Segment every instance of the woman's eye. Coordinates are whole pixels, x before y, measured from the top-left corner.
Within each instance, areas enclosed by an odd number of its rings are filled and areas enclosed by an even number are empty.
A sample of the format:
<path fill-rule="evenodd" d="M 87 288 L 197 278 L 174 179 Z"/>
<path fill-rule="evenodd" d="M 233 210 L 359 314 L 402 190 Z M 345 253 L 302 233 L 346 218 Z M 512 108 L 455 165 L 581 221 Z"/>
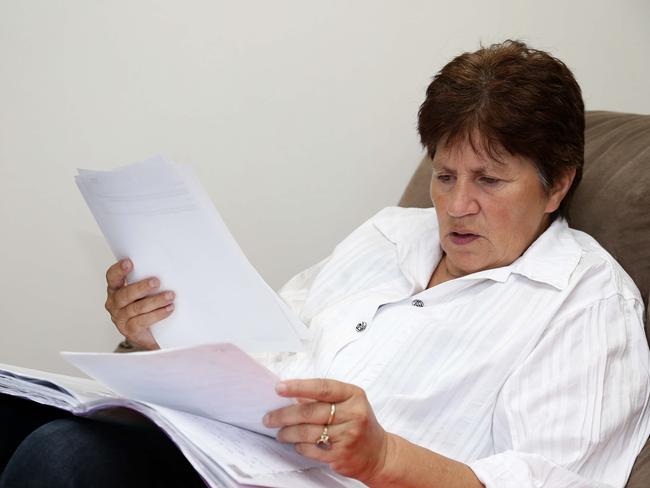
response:
<path fill-rule="evenodd" d="M 439 174 L 438 176 L 437 174 L 437 180 L 442 183 L 448 183 L 452 181 L 453 177 L 452 175 Z"/>
<path fill-rule="evenodd" d="M 488 186 L 494 186 L 498 184 L 502 180 L 496 179 L 498 178 L 486 177 L 484 176 L 480 178 L 480 182 Z"/>

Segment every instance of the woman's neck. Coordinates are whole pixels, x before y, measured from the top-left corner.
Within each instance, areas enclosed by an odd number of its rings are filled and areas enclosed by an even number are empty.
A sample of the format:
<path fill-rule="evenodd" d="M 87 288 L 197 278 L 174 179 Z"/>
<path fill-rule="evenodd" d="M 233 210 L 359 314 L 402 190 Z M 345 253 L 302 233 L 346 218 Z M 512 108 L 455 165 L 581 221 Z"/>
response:
<path fill-rule="evenodd" d="M 446 263 L 446 254 L 443 255 L 433 272 L 428 285 L 427 288 L 432 288 L 432 287 L 442 283 L 453 279 L 458 277 L 451 274 L 448 269 Z"/>

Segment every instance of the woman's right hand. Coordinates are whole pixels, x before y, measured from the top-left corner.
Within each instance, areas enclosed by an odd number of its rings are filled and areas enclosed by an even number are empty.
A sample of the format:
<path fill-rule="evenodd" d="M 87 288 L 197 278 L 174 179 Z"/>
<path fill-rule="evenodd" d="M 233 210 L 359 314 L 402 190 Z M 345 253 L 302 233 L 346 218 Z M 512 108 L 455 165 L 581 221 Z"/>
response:
<path fill-rule="evenodd" d="M 152 325 L 169 316 L 174 310 L 174 292 L 170 291 L 157 292 L 160 285 L 159 280 L 154 277 L 133 283 L 127 284 L 126 276 L 133 270 L 133 263 L 128 259 L 123 259 L 109 267 L 106 274 L 107 286 L 107 299 L 105 305 L 106 310 L 110 313 L 111 319 L 121 334 L 133 344 L 148 349 L 159 349 L 158 345 L 150 331 Z"/>

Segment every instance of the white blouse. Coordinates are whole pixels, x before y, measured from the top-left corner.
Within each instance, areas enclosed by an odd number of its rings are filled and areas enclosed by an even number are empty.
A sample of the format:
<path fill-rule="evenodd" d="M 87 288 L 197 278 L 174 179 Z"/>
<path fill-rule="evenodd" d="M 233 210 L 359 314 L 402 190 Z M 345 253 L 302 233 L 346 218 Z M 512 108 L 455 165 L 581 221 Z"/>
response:
<path fill-rule="evenodd" d="M 426 290 L 431 275 L 441 256 L 435 210 L 387 208 L 359 227 L 337 247 L 329 258 L 291 279 L 279 293 L 315 333 L 308 352 L 269 360 L 269 366 L 285 378 L 328 377 L 363 387 L 383 428 L 442 455 L 467 463 L 487 488 L 624 487 L 637 454 L 650 434 L 650 395 L 649 354 L 643 327 L 643 304 L 635 284 L 613 258 L 589 235 L 569 228 L 563 219 L 556 220 L 513 264 L 451 280 Z"/>

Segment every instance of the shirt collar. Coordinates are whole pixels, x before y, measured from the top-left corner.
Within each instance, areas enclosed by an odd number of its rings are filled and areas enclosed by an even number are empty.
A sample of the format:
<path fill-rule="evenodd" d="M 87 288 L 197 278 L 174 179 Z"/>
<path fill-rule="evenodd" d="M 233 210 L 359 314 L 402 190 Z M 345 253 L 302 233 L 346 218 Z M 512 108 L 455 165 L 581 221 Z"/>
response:
<path fill-rule="evenodd" d="M 389 240 L 396 245 L 397 256 L 400 268 L 413 285 L 414 291 L 418 292 L 426 288 L 432 272 L 442 256 L 442 251 L 440 247 L 437 217 L 433 208 L 426 209 L 399 209 L 377 218 L 373 222 L 376 228 Z M 520 257 L 508 266 L 486 270 L 468 275 L 458 279 L 465 280 L 489 279 L 504 283 L 512 273 L 524 276 L 531 280 L 547 284 L 561 290 L 567 286 L 570 278 L 581 257 L 582 250 L 574 238 L 565 219 L 557 218 L 542 235 L 538 237 Z"/>
<path fill-rule="evenodd" d="M 433 270 L 442 256 L 442 250 L 439 244 L 438 223 L 434 208 L 420 209 L 409 209 L 391 208 L 373 221 L 375 227 L 390 241 L 396 245 L 397 258 L 399 266 L 402 272 L 410 281 L 413 286 L 412 294 L 426 289 Z"/>
<path fill-rule="evenodd" d="M 560 290 L 567 287 L 571 276 L 582 256 L 582 249 L 575 239 L 572 232 L 564 218 L 557 218 L 542 235 L 532 243 L 522 256 L 509 266 L 513 273 L 517 273 L 525 276 L 532 280 L 548 284 Z"/>

